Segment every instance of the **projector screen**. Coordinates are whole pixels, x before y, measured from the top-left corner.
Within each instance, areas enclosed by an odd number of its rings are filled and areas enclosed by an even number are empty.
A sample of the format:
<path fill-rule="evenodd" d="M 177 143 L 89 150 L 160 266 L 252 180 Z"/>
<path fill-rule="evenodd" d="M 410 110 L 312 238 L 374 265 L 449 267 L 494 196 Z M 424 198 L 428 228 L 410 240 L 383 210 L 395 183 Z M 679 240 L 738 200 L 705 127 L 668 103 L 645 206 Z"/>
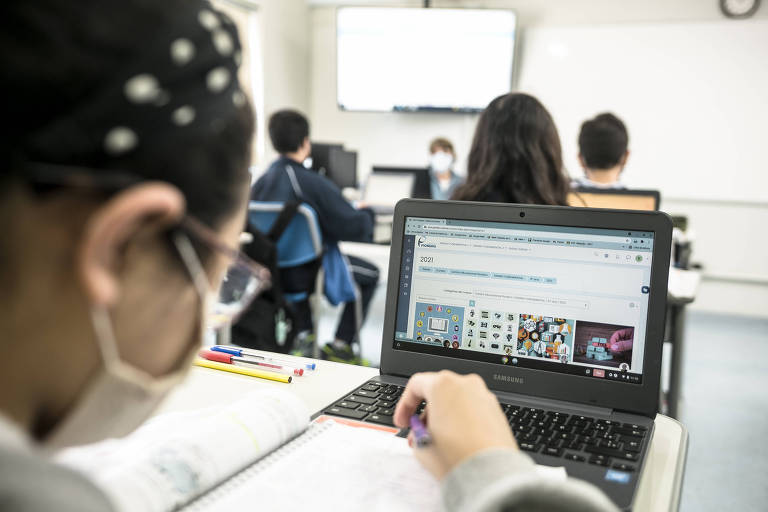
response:
<path fill-rule="evenodd" d="M 516 30 L 516 15 L 512 10 L 487 9 L 400 8 L 346 7 L 337 10 L 337 102 L 341 110 L 384 111 L 443 111 L 480 112 L 495 97 L 511 90 Z"/>

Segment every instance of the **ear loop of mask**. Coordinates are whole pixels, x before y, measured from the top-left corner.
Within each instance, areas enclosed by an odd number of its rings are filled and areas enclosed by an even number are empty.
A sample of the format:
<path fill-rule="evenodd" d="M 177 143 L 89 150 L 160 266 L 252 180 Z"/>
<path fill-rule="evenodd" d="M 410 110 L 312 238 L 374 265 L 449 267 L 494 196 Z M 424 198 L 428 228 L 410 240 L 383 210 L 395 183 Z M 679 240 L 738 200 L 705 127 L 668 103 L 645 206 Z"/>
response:
<path fill-rule="evenodd" d="M 108 369 L 121 361 L 118 350 L 118 346 L 111 319 L 106 307 L 102 305 L 91 305 L 90 312 L 93 326 L 102 360 Z M 210 287 L 207 281 L 206 274 L 194 249 L 188 237 L 180 232 L 175 232 L 171 238 L 197 291 L 202 304 L 203 323 L 206 311 L 206 298 Z"/>

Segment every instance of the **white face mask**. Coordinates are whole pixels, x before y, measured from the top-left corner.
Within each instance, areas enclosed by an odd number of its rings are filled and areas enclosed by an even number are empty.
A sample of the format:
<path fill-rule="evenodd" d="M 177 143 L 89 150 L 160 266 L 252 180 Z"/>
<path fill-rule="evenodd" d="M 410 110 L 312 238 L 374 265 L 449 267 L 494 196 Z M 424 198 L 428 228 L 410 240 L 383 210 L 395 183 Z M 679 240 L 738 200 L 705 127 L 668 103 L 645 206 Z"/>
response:
<path fill-rule="evenodd" d="M 131 432 L 147 419 L 171 390 L 183 380 L 195 355 L 200 348 L 205 330 L 206 308 L 210 291 L 206 275 L 187 237 L 179 234 L 174 241 L 203 302 L 199 339 L 191 343 L 188 352 L 184 353 L 175 370 L 163 377 L 154 377 L 144 371 L 121 360 L 109 313 L 103 306 L 92 306 L 91 313 L 93 327 L 101 355 L 103 366 L 89 384 L 87 390 L 78 398 L 74 408 L 42 442 L 45 451 L 54 451 L 63 447 L 89 443 L 111 437 L 121 437 Z"/>
<path fill-rule="evenodd" d="M 443 173 L 451 169 L 453 162 L 453 156 L 449 153 L 442 151 L 438 151 L 431 155 L 430 160 L 430 168 L 434 171 L 438 173 Z"/>
<path fill-rule="evenodd" d="M 312 157 L 307 157 L 303 162 L 303 166 L 308 169 L 311 169 L 313 164 L 313 160 Z"/>

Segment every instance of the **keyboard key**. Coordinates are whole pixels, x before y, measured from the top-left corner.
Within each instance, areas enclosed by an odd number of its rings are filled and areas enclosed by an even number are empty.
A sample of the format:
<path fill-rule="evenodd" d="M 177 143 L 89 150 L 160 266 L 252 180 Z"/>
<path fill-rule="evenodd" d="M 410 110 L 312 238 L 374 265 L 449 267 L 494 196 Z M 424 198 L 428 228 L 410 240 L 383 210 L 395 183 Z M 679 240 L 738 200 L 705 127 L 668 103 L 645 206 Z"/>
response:
<path fill-rule="evenodd" d="M 624 428 L 641 431 L 647 431 L 648 429 L 647 427 L 635 424 L 625 423 L 623 425 Z"/>
<path fill-rule="evenodd" d="M 603 466 L 609 466 L 610 462 L 610 459 L 606 457 L 600 456 L 594 456 L 589 459 L 589 463 L 592 464 Z"/>
<path fill-rule="evenodd" d="M 598 446 L 586 446 L 584 451 L 588 453 L 603 455 L 608 457 L 612 457 L 619 458 L 632 461 L 637 461 L 639 457 L 638 453 L 634 452 L 630 452 L 623 450 L 614 450 L 605 448 Z"/>
<path fill-rule="evenodd" d="M 360 406 L 360 410 L 370 413 L 376 412 L 378 408 L 376 405 L 366 405 L 364 406 Z"/>
<path fill-rule="evenodd" d="M 373 405 L 378 401 L 374 398 L 372 398 L 356 395 L 351 395 L 345 398 L 345 400 L 348 401 L 356 402 L 368 405 Z"/>
<path fill-rule="evenodd" d="M 347 401 L 342 401 L 334 405 L 337 405 L 335 406 L 351 409 L 357 409 L 360 405 L 359 403 Z"/>
<path fill-rule="evenodd" d="M 332 407 L 324 411 L 327 414 L 350 418 L 355 419 L 361 419 L 365 417 L 368 413 L 364 411 L 358 410 L 354 410 L 346 408 L 340 407 Z"/>
<path fill-rule="evenodd" d="M 399 395 L 395 394 L 386 394 L 381 396 L 381 399 L 388 401 L 395 401 L 398 399 Z"/>
<path fill-rule="evenodd" d="M 612 466 L 615 470 L 616 469 L 628 472 L 634 472 L 636 468 L 635 467 L 635 466 L 624 463 L 616 463 Z"/>
<path fill-rule="evenodd" d="M 373 383 L 370 383 L 360 388 L 362 390 L 376 392 L 382 387 L 378 385 Z"/>
<path fill-rule="evenodd" d="M 385 416 L 392 416 L 394 413 L 394 409 L 387 409 L 383 408 L 379 410 L 378 414 Z"/>
<path fill-rule="evenodd" d="M 365 419 L 365 421 L 370 422 L 391 426 L 394 426 L 392 416 L 385 416 L 377 414 L 372 414 Z"/>
<path fill-rule="evenodd" d="M 394 406 L 395 402 L 381 400 L 376 403 L 377 406 L 385 408 L 390 408 Z"/>
<path fill-rule="evenodd" d="M 369 391 L 361 389 L 357 391 L 353 394 L 355 395 L 373 398 L 377 398 L 379 397 L 379 393 L 371 391 Z"/>
<path fill-rule="evenodd" d="M 641 438 L 645 436 L 648 430 L 641 430 L 629 428 L 621 427 L 615 427 L 612 429 L 612 433 L 616 434 L 632 436 Z"/>
<path fill-rule="evenodd" d="M 586 460 L 584 456 L 573 453 L 566 453 L 564 456 L 565 459 L 575 461 L 582 462 Z"/>
<path fill-rule="evenodd" d="M 623 449 L 627 451 L 634 452 L 639 452 L 641 449 L 641 445 L 642 445 L 641 441 L 629 440 L 631 441 L 625 441 L 624 444 Z"/>
<path fill-rule="evenodd" d="M 550 455 L 553 456 L 558 457 L 562 455 L 563 450 L 560 447 L 546 446 L 542 452 L 542 454 Z"/>
<path fill-rule="evenodd" d="M 519 448 L 522 450 L 530 452 L 538 452 L 541 448 L 541 444 L 537 444 L 524 442 L 519 444 Z"/>
<path fill-rule="evenodd" d="M 621 446 L 621 444 L 610 440 L 602 440 L 599 444 L 599 446 L 608 449 L 618 450 Z"/>

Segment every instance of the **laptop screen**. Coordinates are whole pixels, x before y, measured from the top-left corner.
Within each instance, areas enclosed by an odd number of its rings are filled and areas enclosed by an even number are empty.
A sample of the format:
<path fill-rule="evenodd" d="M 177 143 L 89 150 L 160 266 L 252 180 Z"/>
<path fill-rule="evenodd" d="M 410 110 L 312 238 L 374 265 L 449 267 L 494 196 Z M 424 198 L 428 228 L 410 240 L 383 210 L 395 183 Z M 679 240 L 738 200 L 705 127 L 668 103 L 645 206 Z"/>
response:
<path fill-rule="evenodd" d="M 394 349 L 426 353 L 524 368 L 640 384 L 642 380 L 653 242 L 653 233 L 526 224 L 471 221 L 451 219 L 406 217 L 397 304 Z"/>
<path fill-rule="evenodd" d="M 372 173 L 369 174 L 364 193 L 363 200 L 368 204 L 372 206 L 384 206 L 394 208 L 395 204 L 401 199 L 411 197 L 412 190 L 415 177 L 411 173 L 391 174 L 382 174 Z"/>

